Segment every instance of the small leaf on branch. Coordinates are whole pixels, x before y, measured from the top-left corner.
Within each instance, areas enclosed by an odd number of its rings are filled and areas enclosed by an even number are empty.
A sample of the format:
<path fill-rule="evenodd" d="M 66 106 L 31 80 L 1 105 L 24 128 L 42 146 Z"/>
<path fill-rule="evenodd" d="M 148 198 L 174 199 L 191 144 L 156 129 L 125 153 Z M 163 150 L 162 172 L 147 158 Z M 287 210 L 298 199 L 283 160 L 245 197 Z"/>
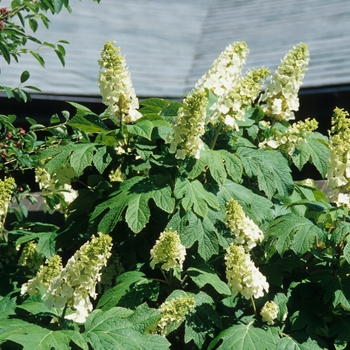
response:
<path fill-rule="evenodd" d="M 22 83 L 26 82 L 29 78 L 30 77 L 30 73 L 26 70 L 22 72 L 20 79 L 21 83 Z"/>

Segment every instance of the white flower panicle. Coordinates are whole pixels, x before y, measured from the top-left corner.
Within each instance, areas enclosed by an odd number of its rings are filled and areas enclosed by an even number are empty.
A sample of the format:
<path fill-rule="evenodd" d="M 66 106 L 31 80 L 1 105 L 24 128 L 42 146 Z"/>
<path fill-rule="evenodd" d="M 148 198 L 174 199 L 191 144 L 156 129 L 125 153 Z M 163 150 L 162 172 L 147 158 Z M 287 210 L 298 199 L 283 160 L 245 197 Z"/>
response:
<path fill-rule="evenodd" d="M 305 142 L 305 138 L 311 135 L 318 127 L 318 123 L 315 119 L 311 119 L 307 118 L 303 123 L 303 121 L 299 121 L 293 124 L 287 128 L 281 126 L 281 128 L 275 131 L 273 135 L 264 141 L 259 144 L 259 148 L 264 148 L 268 147 L 274 149 L 278 149 L 282 152 L 287 156 L 292 156 L 296 149 L 300 148 L 303 143 Z"/>
<path fill-rule="evenodd" d="M 274 323 L 274 319 L 276 319 L 278 315 L 279 309 L 277 304 L 276 304 L 272 301 L 267 301 L 262 308 L 260 313 L 262 317 L 262 320 L 268 324 L 269 325 L 273 325 Z"/>
<path fill-rule="evenodd" d="M 266 68 L 259 68 L 261 69 L 250 70 L 242 77 L 238 79 L 237 83 L 223 93 L 213 105 L 211 108 L 214 112 L 212 116 L 212 120 L 218 120 L 222 122 L 226 125 L 226 129 L 238 129 L 237 121 L 244 120 L 245 112 L 253 103 L 258 96 L 260 92 L 262 85 L 265 81 L 270 73 L 270 71 Z"/>
<path fill-rule="evenodd" d="M 309 52 L 306 44 L 302 43 L 293 48 L 289 53 L 288 52 L 272 77 L 270 82 L 267 86 L 265 91 L 260 98 L 262 108 L 266 115 L 276 120 L 290 120 L 294 119 L 294 111 L 299 110 L 299 105 L 298 92 L 307 69 L 307 67 L 309 60 Z"/>
<path fill-rule="evenodd" d="M 84 322 L 86 318 L 93 308 L 90 298 L 96 299 L 97 294 L 95 290 L 96 284 L 101 278 L 101 268 L 106 265 L 107 261 L 111 254 L 112 242 L 112 238 L 108 235 L 100 233 L 97 237 L 93 236 L 91 240 L 83 245 L 68 261 L 66 265 L 54 279 L 47 289 L 47 299 L 45 303 L 48 307 L 61 308 L 70 307 L 76 312 L 65 317 L 80 323 Z"/>
<path fill-rule="evenodd" d="M 215 95 L 220 96 L 224 94 L 227 90 L 231 90 L 233 86 L 237 84 L 239 78 L 247 57 L 249 51 L 245 42 L 235 42 L 228 46 L 213 63 L 208 72 L 201 77 L 196 85 L 196 89 L 204 89 L 206 88 L 212 91 Z"/>
<path fill-rule="evenodd" d="M 344 205 L 350 209 L 350 124 L 349 113 L 339 108 L 335 108 L 332 120 L 332 127 L 329 134 L 329 142 L 330 156 L 328 160 L 327 178 L 327 182 L 330 189 L 337 192 L 335 199 L 335 203 L 338 205 Z"/>
<path fill-rule="evenodd" d="M 176 152 L 176 158 L 183 159 L 187 156 L 193 156 L 198 159 L 200 157 L 200 153 L 204 148 L 204 143 L 201 138 L 205 131 L 206 117 L 206 111 L 207 99 L 204 91 L 195 90 L 184 99 L 183 106 L 179 108 L 177 115 L 173 123 L 173 134 L 169 137 L 170 145 L 170 152 Z"/>
<path fill-rule="evenodd" d="M 264 294 L 264 289 L 267 293 L 269 289 L 269 285 L 265 277 L 254 264 L 248 253 L 246 253 L 243 247 L 231 243 L 229 247 L 227 248 L 225 257 L 226 271 L 226 277 L 228 281 L 228 285 L 231 290 L 231 294 L 235 296 L 240 292 L 246 299 L 255 298 L 261 298 Z"/>
<path fill-rule="evenodd" d="M 21 294 L 28 293 L 30 296 L 40 292 L 38 287 L 42 287 L 47 289 L 52 282 L 55 277 L 61 272 L 62 268 L 62 261 L 60 255 L 54 255 L 49 259 L 47 259 L 44 265 L 41 265 L 35 277 L 22 285 L 21 290 Z"/>
<path fill-rule="evenodd" d="M 236 244 L 241 245 L 248 251 L 255 247 L 257 243 L 262 241 L 264 237 L 263 233 L 253 220 L 246 216 L 240 204 L 236 200 L 232 199 L 226 204 L 226 226 L 229 228 L 236 239 Z"/>
<path fill-rule="evenodd" d="M 151 259 L 150 265 L 153 270 L 156 264 L 162 264 L 161 269 L 168 271 L 177 267 L 178 265 L 182 270 L 183 263 L 185 259 L 186 253 L 186 249 L 181 243 L 179 235 L 178 235 L 177 231 L 168 230 L 170 231 L 163 231 L 153 247 L 150 252 L 152 261 Z"/>
<path fill-rule="evenodd" d="M 115 116 L 122 124 L 134 122 L 142 116 L 138 111 L 139 105 L 138 100 L 133 89 L 130 74 L 128 70 L 124 56 L 120 52 L 120 48 L 115 48 L 112 42 L 106 42 L 101 53 L 101 60 L 99 60 L 100 71 L 99 76 L 99 86 L 102 97 L 102 101 L 107 107 L 106 112 L 113 116 Z"/>
<path fill-rule="evenodd" d="M 78 194 L 78 192 L 73 189 L 70 184 L 72 179 L 78 177 L 73 168 L 68 164 L 66 164 L 59 167 L 54 174 L 50 175 L 47 170 L 43 167 L 37 167 L 35 170 L 35 177 L 36 181 L 41 189 L 44 200 L 44 211 L 47 212 L 52 213 L 56 211 L 65 212 L 66 208 L 70 203 L 74 201 Z"/>
<path fill-rule="evenodd" d="M 15 184 L 14 178 L 10 177 L 9 178 L 5 178 L 4 180 L 0 179 L 0 235 L 4 229 L 4 225 L 6 218 L 9 206 L 11 202 L 13 192 Z"/>
<path fill-rule="evenodd" d="M 161 305 L 159 309 L 162 313 L 162 316 L 158 323 L 156 327 L 156 333 L 166 336 L 172 329 L 176 329 L 183 321 L 185 321 L 187 315 L 192 312 L 195 306 L 195 301 L 193 297 L 188 295 L 184 296 L 181 295 L 177 297 L 165 302 Z"/>

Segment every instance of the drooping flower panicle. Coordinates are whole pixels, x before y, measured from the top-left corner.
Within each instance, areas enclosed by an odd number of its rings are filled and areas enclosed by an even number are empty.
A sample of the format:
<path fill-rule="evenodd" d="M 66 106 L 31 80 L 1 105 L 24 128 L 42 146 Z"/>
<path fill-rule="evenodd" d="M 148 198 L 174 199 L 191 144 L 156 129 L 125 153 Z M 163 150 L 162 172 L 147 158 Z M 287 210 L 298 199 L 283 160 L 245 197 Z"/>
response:
<path fill-rule="evenodd" d="M 112 42 L 106 42 L 101 53 L 101 60 L 99 60 L 100 69 L 99 78 L 99 86 L 102 97 L 102 101 L 107 107 L 107 113 L 117 118 L 122 124 L 134 122 L 142 116 L 138 111 L 139 105 L 138 100 L 133 89 L 130 74 L 128 70 L 124 56 L 120 52 L 120 48 L 115 48 Z"/>
<path fill-rule="evenodd" d="M 13 192 L 15 183 L 14 179 L 12 177 L 8 177 L 3 180 L 0 179 L 0 235 L 4 229 L 4 225 L 6 218 L 9 206 L 11 202 Z"/>
<path fill-rule="evenodd" d="M 264 295 L 264 291 L 268 292 L 269 288 L 269 285 L 265 277 L 254 264 L 249 255 L 242 246 L 236 245 L 231 243 L 229 247 L 227 248 L 225 257 L 226 271 L 226 277 L 228 281 L 228 285 L 231 290 L 231 295 L 236 296 L 239 292 L 247 299 L 253 298 L 259 298 Z"/>
<path fill-rule="evenodd" d="M 223 95 L 226 91 L 231 90 L 233 86 L 237 84 L 239 78 L 247 57 L 249 51 L 245 42 L 235 42 L 228 46 L 213 63 L 209 70 L 199 80 L 196 85 L 196 89 L 204 89 L 206 88 L 212 91 L 215 95 L 219 96 Z"/>
<path fill-rule="evenodd" d="M 159 238 L 156 242 L 150 253 L 151 255 L 151 260 L 150 265 L 153 270 L 156 264 L 162 264 L 161 269 L 168 271 L 177 267 L 178 265 L 182 270 L 183 263 L 185 259 L 186 253 L 186 249 L 181 243 L 181 241 L 177 231 L 168 230 L 161 233 Z"/>
<path fill-rule="evenodd" d="M 170 137 L 170 151 L 174 153 L 176 152 L 176 158 L 183 159 L 187 156 L 193 156 L 196 158 L 200 158 L 200 153 L 204 148 L 204 144 L 201 138 L 205 131 L 206 109 L 207 101 L 205 92 L 197 90 L 188 95 L 183 102 L 183 106 L 179 108 L 177 115 L 173 123 L 173 133 Z"/>
<path fill-rule="evenodd" d="M 186 318 L 189 313 L 193 311 L 195 305 L 195 301 L 193 297 L 188 295 L 184 296 L 181 295 L 177 297 L 165 302 L 161 305 L 159 309 L 162 313 L 162 317 L 158 322 L 156 329 L 156 332 L 162 335 L 167 335 L 172 329 L 176 329 Z"/>
<path fill-rule="evenodd" d="M 293 124 L 289 127 L 282 130 L 276 130 L 273 135 L 264 141 L 259 144 L 259 148 L 264 148 L 269 147 L 273 149 L 278 149 L 282 152 L 287 156 L 292 156 L 296 149 L 300 148 L 303 143 L 305 142 L 305 138 L 311 135 L 318 127 L 318 123 L 315 119 L 311 119 L 311 121 L 308 117 L 305 121 L 299 121 Z"/>
<path fill-rule="evenodd" d="M 229 228 L 236 239 L 236 244 L 241 245 L 248 251 L 256 246 L 257 242 L 261 242 L 264 237 L 262 232 L 259 227 L 255 224 L 253 220 L 246 216 L 240 204 L 236 200 L 232 199 L 226 204 L 226 219 L 225 219 L 227 227 Z"/>
<path fill-rule="evenodd" d="M 107 261 L 111 254 L 112 242 L 112 238 L 108 235 L 102 233 L 97 236 L 93 236 L 91 240 L 84 244 L 68 261 L 66 265 L 54 279 L 48 288 L 46 304 L 48 307 L 61 308 L 69 307 L 75 310 L 75 314 L 66 316 L 78 322 L 84 322 L 92 308 L 90 297 L 95 299 L 97 295 L 95 290 L 96 284 L 100 279 L 102 267 L 106 265 Z"/>
<path fill-rule="evenodd" d="M 43 166 L 35 168 L 35 173 L 36 181 L 41 189 L 44 200 L 44 211 L 51 213 L 58 211 L 65 212 L 67 205 L 74 201 L 78 194 L 78 192 L 72 188 L 71 183 L 72 180 L 80 175 L 76 174 L 73 168 L 69 164 L 65 164 L 57 168 L 54 174 L 50 175 L 48 171 Z"/>
<path fill-rule="evenodd" d="M 213 105 L 211 108 L 214 112 L 212 116 L 212 120 L 218 120 L 222 122 L 226 125 L 226 129 L 238 129 L 237 121 L 244 120 L 246 110 L 251 107 L 258 96 L 260 92 L 262 85 L 270 73 L 269 69 L 263 68 L 260 69 L 250 70 L 242 77 L 238 79 L 237 83 L 223 93 Z"/>
<path fill-rule="evenodd" d="M 290 120 L 294 119 L 294 111 L 299 110 L 299 104 L 298 93 L 308 66 L 309 58 L 309 52 L 307 47 L 304 43 L 300 43 L 298 46 L 294 47 L 286 55 L 272 77 L 260 99 L 262 108 L 266 115 L 271 118 L 278 121 L 285 120 Z"/>
<path fill-rule="evenodd" d="M 335 108 L 332 120 L 332 127 L 329 134 L 329 142 L 330 156 L 328 161 L 327 178 L 328 185 L 330 189 L 337 193 L 335 196 L 335 204 L 347 206 L 350 210 L 350 122 L 349 113 L 339 108 Z"/>
<path fill-rule="evenodd" d="M 35 277 L 31 279 L 26 283 L 22 285 L 21 290 L 21 294 L 28 293 L 30 296 L 40 292 L 39 287 L 43 287 L 43 288 L 47 289 L 54 279 L 58 276 L 62 269 L 62 258 L 58 255 L 53 255 L 51 258 L 46 260 L 45 264 L 41 265 Z"/>

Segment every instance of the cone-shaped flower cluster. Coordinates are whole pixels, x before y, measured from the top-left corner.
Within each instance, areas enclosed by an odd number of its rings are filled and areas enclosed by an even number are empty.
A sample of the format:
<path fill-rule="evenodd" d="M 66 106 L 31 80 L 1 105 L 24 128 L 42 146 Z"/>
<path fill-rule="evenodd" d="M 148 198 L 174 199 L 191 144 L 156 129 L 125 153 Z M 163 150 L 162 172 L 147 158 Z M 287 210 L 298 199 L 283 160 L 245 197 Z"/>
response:
<path fill-rule="evenodd" d="M 128 70 L 124 56 L 120 52 L 120 48 L 115 48 L 112 42 L 106 42 L 101 53 L 101 60 L 99 60 L 100 69 L 99 78 L 99 85 L 103 103 L 108 106 L 106 112 L 115 117 L 123 124 L 134 122 L 142 116 L 138 111 L 139 105 L 138 100 L 133 89 L 130 74 Z"/>
<path fill-rule="evenodd" d="M 164 231 L 161 233 L 159 238 L 156 242 L 150 253 L 152 259 L 150 265 L 154 270 L 155 264 L 162 264 L 161 269 L 168 271 L 177 267 L 178 265 L 182 270 L 183 263 L 185 259 L 186 253 L 186 249 L 181 243 L 180 238 L 177 231 Z"/>
<path fill-rule="evenodd" d="M 305 142 L 305 138 L 311 135 L 318 127 L 318 123 L 315 119 L 311 119 L 307 118 L 304 122 L 300 121 L 291 125 L 290 127 L 281 129 L 276 131 L 271 137 L 259 144 L 259 147 L 263 148 L 268 147 L 275 149 L 278 149 L 282 152 L 287 156 L 292 156 L 296 149 L 297 149 Z"/>
<path fill-rule="evenodd" d="M 237 121 L 244 119 L 245 113 L 246 110 L 251 107 L 254 101 L 259 95 L 262 85 L 265 81 L 270 73 L 269 69 L 263 68 L 259 69 L 249 70 L 244 77 L 239 78 L 236 84 L 233 85 L 222 94 L 211 108 L 214 112 L 212 118 L 221 121 L 226 125 L 226 129 L 238 129 Z"/>
<path fill-rule="evenodd" d="M 162 313 L 162 316 L 158 323 L 156 328 L 156 332 L 162 335 L 168 335 L 172 330 L 177 328 L 186 318 L 189 313 L 193 311 L 195 305 L 195 301 L 193 297 L 188 295 L 184 296 L 180 295 L 180 296 L 165 302 L 161 305 L 159 309 Z"/>
<path fill-rule="evenodd" d="M 240 204 L 236 200 L 232 199 L 226 204 L 226 224 L 236 239 L 236 244 L 243 245 L 247 252 L 251 249 L 256 246 L 256 243 L 262 241 L 263 237 L 263 233 L 253 220 L 246 216 Z"/>
<path fill-rule="evenodd" d="M 92 308 L 90 297 L 95 299 L 97 295 L 95 290 L 96 284 L 100 279 L 102 267 L 106 265 L 107 261 L 111 254 L 112 243 L 112 239 L 109 235 L 99 234 L 97 237 L 93 236 L 91 240 L 83 245 L 68 261 L 66 265 L 54 279 L 48 288 L 47 293 L 48 298 L 45 303 L 48 307 L 61 308 L 69 307 L 75 310 L 75 314 L 66 316 L 78 322 L 84 322 Z"/>
<path fill-rule="evenodd" d="M 11 178 L 6 178 L 3 180 L 0 179 L 0 235 L 2 231 L 3 231 L 5 219 L 6 219 L 8 208 L 11 202 L 15 182 L 13 178 L 9 177 Z"/>
<path fill-rule="evenodd" d="M 309 61 L 309 53 L 306 45 L 302 43 L 295 47 L 293 47 L 291 51 L 285 56 L 280 65 L 272 76 L 271 81 L 267 86 L 265 91 L 260 100 L 263 104 L 261 106 L 266 115 L 276 120 L 289 120 L 294 119 L 294 111 L 299 110 L 299 105 L 298 92 L 305 74 L 307 65 Z"/>
<path fill-rule="evenodd" d="M 29 293 L 29 296 L 40 292 L 39 288 L 42 287 L 47 289 L 52 282 L 55 277 L 58 276 L 62 269 L 62 258 L 58 255 L 54 255 L 49 259 L 47 259 L 44 265 L 41 265 L 35 277 L 26 283 L 22 285 L 21 290 L 21 294 Z"/>
<path fill-rule="evenodd" d="M 246 299 L 250 299 L 251 297 L 258 298 L 264 296 L 264 289 L 267 293 L 269 289 L 269 285 L 265 278 L 254 264 L 249 255 L 242 246 L 239 246 L 231 243 L 229 247 L 227 248 L 225 257 L 226 269 L 226 277 L 228 281 L 228 286 L 230 287 L 232 295 L 235 296 L 240 292 Z"/>
<path fill-rule="evenodd" d="M 236 85 L 240 76 L 241 72 L 246 60 L 249 51 L 245 42 L 235 42 L 228 46 L 213 63 L 209 70 L 196 84 L 196 89 L 204 89 L 206 88 L 212 91 L 215 95 L 219 96 L 223 95 L 226 91 L 231 90 L 233 85 Z"/>
<path fill-rule="evenodd" d="M 339 108 L 335 108 L 332 120 L 332 126 L 329 137 L 330 158 L 329 156 L 327 175 L 328 186 L 333 190 L 338 192 L 335 198 L 335 202 L 339 205 L 346 205 L 350 210 L 350 124 L 349 113 Z"/>
<path fill-rule="evenodd" d="M 266 302 L 261 310 L 260 315 L 261 313 L 262 319 L 263 321 L 270 325 L 273 325 L 274 323 L 274 319 L 276 319 L 278 315 L 279 309 L 277 303 L 276 305 L 273 301 L 269 301 L 267 302 Z"/>
<path fill-rule="evenodd" d="M 176 152 L 176 158 L 183 159 L 187 156 L 193 156 L 196 158 L 200 158 L 200 153 L 204 148 L 204 144 L 201 138 L 205 131 L 206 108 L 207 102 L 205 92 L 197 90 L 188 95 L 184 100 L 183 106 L 179 108 L 177 116 L 174 121 L 173 126 L 173 135 L 170 136 L 170 148 L 171 152 Z"/>

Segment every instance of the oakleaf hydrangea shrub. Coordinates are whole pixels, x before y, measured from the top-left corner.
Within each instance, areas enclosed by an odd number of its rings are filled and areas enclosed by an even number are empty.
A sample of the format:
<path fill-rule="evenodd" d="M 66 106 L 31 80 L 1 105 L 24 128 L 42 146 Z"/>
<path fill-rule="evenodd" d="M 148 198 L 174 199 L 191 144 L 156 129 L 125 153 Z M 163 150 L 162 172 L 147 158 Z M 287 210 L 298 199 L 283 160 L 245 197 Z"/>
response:
<path fill-rule="evenodd" d="M 102 49 L 99 65 L 99 85 L 105 112 L 97 114 L 82 105 L 71 102 L 76 110 L 75 116 L 63 111 L 51 118 L 48 126 L 37 126 L 34 121 L 17 153 L 10 153 L 0 164 L 1 171 L 6 175 L 0 182 L 0 266 L 1 270 L 0 307 L 0 348 L 8 349 L 15 344 L 26 349 L 68 348 L 85 349 L 139 348 L 150 349 L 346 349 L 350 340 L 349 244 L 350 222 L 349 209 L 350 149 L 349 136 L 350 124 L 349 113 L 336 107 L 328 136 L 317 132 L 317 116 L 308 116 L 303 120 L 294 120 L 299 107 L 298 93 L 309 62 L 309 51 L 303 42 L 289 50 L 274 73 L 264 67 L 243 71 L 249 52 L 246 42 L 234 42 L 224 50 L 181 102 L 157 98 L 137 99 L 122 50 L 109 41 Z M 30 198 L 30 192 L 20 191 L 12 174 L 12 166 L 21 171 L 34 171 L 48 213 L 60 212 L 65 222 L 59 227 L 52 223 L 30 222 L 21 203 L 23 197 Z M 292 168 L 301 170 L 308 162 L 320 173 L 318 178 L 294 182 Z M 9 116 L 1 116 L 2 135 L 18 132 Z M 317 179 L 327 182 L 327 193 L 321 192 Z M 15 207 L 17 211 L 16 222 L 7 216 Z"/>

